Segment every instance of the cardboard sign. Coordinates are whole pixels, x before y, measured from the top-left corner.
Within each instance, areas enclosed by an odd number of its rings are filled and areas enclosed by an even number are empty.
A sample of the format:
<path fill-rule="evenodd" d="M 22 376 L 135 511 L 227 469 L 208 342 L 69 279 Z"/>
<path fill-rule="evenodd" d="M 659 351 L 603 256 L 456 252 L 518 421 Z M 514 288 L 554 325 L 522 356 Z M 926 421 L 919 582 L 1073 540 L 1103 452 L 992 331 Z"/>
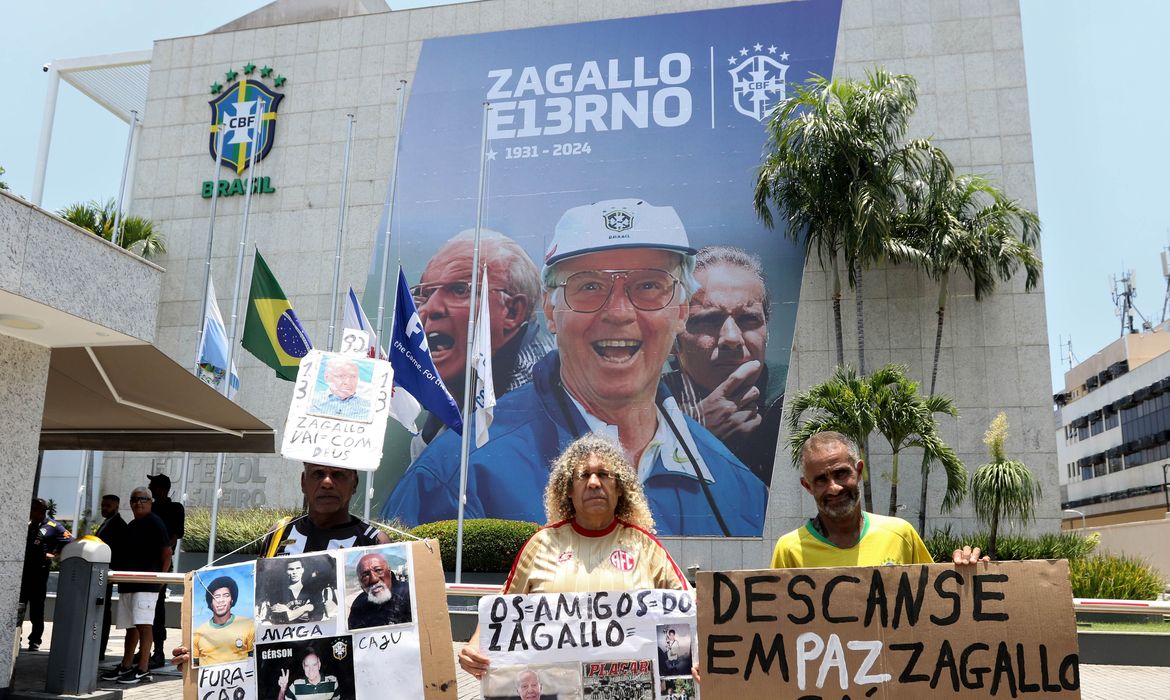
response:
<path fill-rule="evenodd" d="M 376 471 L 381 459 L 384 436 L 389 415 L 393 372 L 388 362 L 347 353 L 331 353 L 312 350 L 301 360 L 283 436 L 281 454 L 288 459 L 365 471 Z M 351 345 L 355 336 L 346 336 Z"/>
<path fill-rule="evenodd" d="M 538 697 L 565 700 L 620 698 L 631 700 L 684 700 L 698 697 L 690 676 L 695 650 L 695 612 L 692 591 L 662 590 L 489 596 L 481 598 L 479 606 L 481 650 L 491 659 L 491 665 L 481 684 L 485 699 Z"/>
<path fill-rule="evenodd" d="M 193 655 L 184 677 L 184 697 L 188 700 L 270 700 L 291 694 L 301 698 L 323 693 L 340 700 L 373 700 L 385 697 L 387 687 L 411 698 L 456 698 L 456 687 L 451 635 L 437 541 L 416 542 L 343 549 L 202 569 L 188 575 L 183 607 L 183 639 Z"/>
<path fill-rule="evenodd" d="M 932 565 L 714 572 L 700 572 L 697 580 L 702 687 L 710 696 L 724 698 L 789 698 L 836 700 L 868 698 L 928 698 L 1079 697 L 1078 646 L 1066 560 L 982 564 L 975 566 Z"/>

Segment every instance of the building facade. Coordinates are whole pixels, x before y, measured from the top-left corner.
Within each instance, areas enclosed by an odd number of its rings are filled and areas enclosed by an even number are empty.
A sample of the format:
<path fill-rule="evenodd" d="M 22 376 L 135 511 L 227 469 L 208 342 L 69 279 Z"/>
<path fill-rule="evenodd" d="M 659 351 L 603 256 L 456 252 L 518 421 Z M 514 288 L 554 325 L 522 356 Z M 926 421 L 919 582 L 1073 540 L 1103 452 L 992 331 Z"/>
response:
<path fill-rule="evenodd" d="M 215 168 L 213 136 L 209 137 L 209 104 L 245 73 L 268 71 L 266 85 L 281 80 L 276 132 L 264 159 L 249 171 L 255 179 L 245 251 L 259 247 L 312 338 L 326 337 L 349 113 L 356 117 L 349 167 L 341 281 L 357 288 L 366 280 L 377 243 L 390 174 L 397 150 L 397 107 L 404 93 L 409 106 L 425 44 L 445 38 L 753 6 L 761 3 L 709 0 L 660 3 L 525 2 L 518 0 L 487 1 L 395 12 L 359 8 L 349 17 L 289 17 L 261 11 L 209 34 L 156 41 L 133 183 L 134 214 L 155 220 L 169 239 L 157 326 L 157 344 L 181 364 L 189 364 L 196 340 L 210 205 L 207 187 L 220 187 L 211 260 L 221 308 L 228 309 L 239 250 L 248 173 Z M 960 170 L 986 174 L 1029 209 L 1037 208 L 1018 2 L 898 2 L 844 0 L 835 23 L 832 75 L 857 78 L 876 65 L 911 74 L 919 81 L 919 104 L 910 136 L 934 138 Z M 971 470 L 987 460 L 981 437 L 996 413 L 1006 411 L 1011 427 L 1007 451 L 1036 470 L 1044 489 L 1037 528 L 1051 529 L 1060 521 L 1056 456 L 1052 435 L 1043 288 L 1026 293 L 1019 278 L 978 304 L 965 280 L 952 283 L 940 360 L 939 389 L 955 399 L 962 417 L 943 421 L 943 434 Z M 866 365 L 904 362 L 915 379 L 930 379 L 938 290 L 925 276 L 910 268 L 882 266 L 865 275 Z M 764 565 L 775 539 L 815 512 L 781 448 L 777 453 L 760 538 L 673 538 L 667 542 L 683 566 L 746 568 Z M 792 315 L 785 391 L 790 396 L 829 377 L 835 364 L 830 276 L 814 258 L 786 281 L 796 292 L 784 305 Z M 271 455 L 228 456 L 221 506 L 245 507 L 299 504 L 298 465 Z M 248 354 L 237 354 L 243 407 L 280 431 L 288 409 L 291 387 Z M 147 474 L 165 470 L 178 485 L 182 460 L 178 454 L 107 454 L 102 491 L 126 492 Z M 188 475 L 188 503 L 210 503 L 215 455 L 192 455 Z M 876 510 L 886 510 L 888 449 L 873 441 Z M 918 494 L 917 459 L 903 455 L 900 493 Z M 940 525 L 941 478 L 935 475 L 928 508 L 931 525 Z M 945 517 L 962 531 L 977 527 L 967 507 Z M 844 328 L 854 328 L 852 292 L 846 290 Z M 904 497 L 903 517 L 917 519 L 917 499 Z M 846 332 L 846 357 L 856 363 L 856 335 Z M 743 37 L 745 53 L 755 41 L 766 47 L 768 37 Z M 744 207 L 750 207 L 751 189 L 744 188 Z M 422 173 L 402 171 L 404 183 Z M 472 64 L 458 68 L 472 72 L 485 68 Z"/>
<path fill-rule="evenodd" d="M 1170 510 L 1164 484 L 1170 459 L 1170 335 L 1164 325 L 1152 331 L 1127 334 L 1065 373 L 1065 390 L 1055 395 L 1058 423 L 1056 439 L 1060 474 L 1061 499 L 1066 528 L 1086 525 L 1107 525 L 1163 518 Z"/>

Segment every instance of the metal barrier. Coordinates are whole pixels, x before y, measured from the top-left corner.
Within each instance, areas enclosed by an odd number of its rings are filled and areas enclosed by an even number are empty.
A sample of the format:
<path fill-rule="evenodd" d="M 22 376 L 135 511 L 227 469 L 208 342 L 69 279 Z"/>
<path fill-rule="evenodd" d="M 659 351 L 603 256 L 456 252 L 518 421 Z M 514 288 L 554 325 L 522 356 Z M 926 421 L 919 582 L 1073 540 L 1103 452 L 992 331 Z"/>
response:
<path fill-rule="evenodd" d="M 1111 599 L 1093 599 L 1073 598 L 1074 612 L 1097 612 L 1131 614 L 1155 614 L 1170 615 L 1170 601 L 1138 601 Z"/>

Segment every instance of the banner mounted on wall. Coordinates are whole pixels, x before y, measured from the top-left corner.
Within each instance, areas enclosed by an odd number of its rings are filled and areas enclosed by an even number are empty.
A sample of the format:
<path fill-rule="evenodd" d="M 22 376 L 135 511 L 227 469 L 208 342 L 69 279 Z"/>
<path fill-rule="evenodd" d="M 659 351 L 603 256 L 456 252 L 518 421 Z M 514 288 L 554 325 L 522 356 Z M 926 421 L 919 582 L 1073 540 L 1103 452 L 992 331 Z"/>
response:
<path fill-rule="evenodd" d="M 803 250 L 759 223 L 751 199 L 768 117 L 799 81 L 832 73 L 841 8 L 840 0 L 810 0 L 431 39 L 424 41 L 405 119 L 392 228 L 436 371 L 455 397 L 463 394 L 473 243 L 485 110 L 487 167 L 480 260 L 488 268 L 493 380 L 497 395 L 490 439 L 469 454 L 466 516 L 543 521 L 542 496 L 549 463 L 575 436 L 602 428 L 623 437 L 634 422 L 655 424 L 654 444 L 638 467 L 661 535 L 762 535 L 804 262 Z M 459 482 L 459 437 L 431 420 L 408 449 L 406 434 L 393 430 L 375 489 L 389 495 L 381 514 L 412 524 L 456 517 L 459 497 L 445 485 Z M 613 270 L 586 286 L 606 292 L 595 308 L 575 308 L 566 283 L 571 272 Z M 379 237 L 366 290 L 377 290 L 385 237 Z M 662 299 L 644 297 L 649 289 L 663 289 Z M 618 406 L 611 412 L 587 410 L 603 404 Z M 630 316 L 614 324 L 612 308 Z M 698 252 L 698 267 L 681 256 Z"/>

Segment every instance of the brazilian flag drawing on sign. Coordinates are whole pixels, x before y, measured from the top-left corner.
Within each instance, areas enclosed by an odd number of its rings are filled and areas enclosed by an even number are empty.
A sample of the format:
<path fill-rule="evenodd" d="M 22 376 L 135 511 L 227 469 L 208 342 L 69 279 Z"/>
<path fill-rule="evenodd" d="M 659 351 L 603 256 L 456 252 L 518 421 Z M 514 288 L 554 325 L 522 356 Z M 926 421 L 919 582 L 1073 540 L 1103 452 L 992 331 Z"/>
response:
<path fill-rule="evenodd" d="M 265 364 L 274 369 L 279 378 L 295 382 L 300 360 L 314 347 L 280 286 L 257 249 L 255 256 L 251 285 L 241 345 Z"/>

